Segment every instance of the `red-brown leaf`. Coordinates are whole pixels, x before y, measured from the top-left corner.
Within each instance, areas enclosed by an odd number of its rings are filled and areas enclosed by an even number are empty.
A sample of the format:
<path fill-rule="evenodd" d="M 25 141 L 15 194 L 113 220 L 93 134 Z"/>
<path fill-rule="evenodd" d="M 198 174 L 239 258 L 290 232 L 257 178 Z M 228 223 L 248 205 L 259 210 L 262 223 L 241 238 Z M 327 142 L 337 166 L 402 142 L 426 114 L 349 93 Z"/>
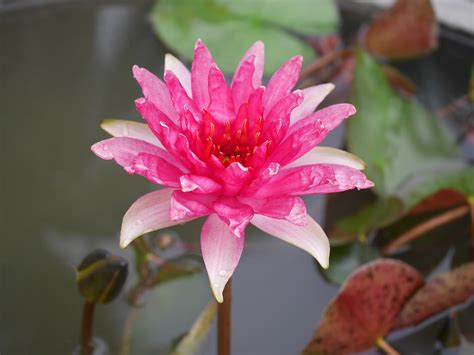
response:
<path fill-rule="evenodd" d="M 417 291 L 414 295 L 403 307 L 394 324 L 394 329 L 396 329 L 412 325 L 416 325 L 425 319 L 446 309 L 462 302 L 474 295 L 474 262 L 470 262 L 459 267 L 451 271 L 438 275 L 431 281 Z"/>
<path fill-rule="evenodd" d="M 357 269 L 344 284 L 335 299 L 329 304 L 317 329 L 311 341 L 303 352 L 307 354 L 315 353 L 334 354 L 350 354 L 364 350 L 373 346 L 377 338 L 385 335 L 392 327 L 393 321 L 404 303 L 423 283 L 423 277 L 414 269 L 406 263 L 390 259 L 379 259 Z"/>
<path fill-rule="evenodd" d="M 414 215 L 422 213 L 431 212 L 437 211 L 467 204 L 466 196 L 456 190 L 452 189 L 442 189 L 425 198 L 412 208 L 409 212 L 410 215 Z"/>
<path fill-rule="evenodd" d="M 364 42 L 365 46 L 371 53 L 392 59 L 403 59 L 415 57 L 429 53 L 437 47 L 437 24 L 434 11 L 430 0 L 398 0 L 391 8 L 381 13 L 369 26 L 365 35 Z"/>

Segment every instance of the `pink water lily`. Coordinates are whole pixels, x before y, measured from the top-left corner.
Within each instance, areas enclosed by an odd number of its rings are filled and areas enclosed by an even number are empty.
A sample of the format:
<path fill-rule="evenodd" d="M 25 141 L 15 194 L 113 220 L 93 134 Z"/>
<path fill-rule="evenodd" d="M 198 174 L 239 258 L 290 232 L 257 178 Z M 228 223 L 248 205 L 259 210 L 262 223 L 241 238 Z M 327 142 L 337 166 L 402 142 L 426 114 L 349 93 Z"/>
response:
<path fill-rule="evenodd" d="M 191 72 L 176 58 L 168 54 L 165 58 L 164 82 L 145 69 L 134 66 L 133 72 L 145 96 L 136 100 L 136 106 L 147 125 L 130 121 L 108 120 L 101 126 L 114 137 L 92 145 L 93 152 L 102 159 L 113 159 L 129 173 L 141 175 L 152 182 L 166 187 L 140 197 L 124 215 L 121 233 L 121 246 L 125 247 L 135 239 L 146 233 L 185 222 L 199 217 L 208 216 L 201 231 L 201 249 L 213 292 L 218 302 L 223 302 L 222 292 L 238 263 L 244 247 L 246 226 L 250 223 L 265 232 L 305 250 L 317 259 L 324 268 L 328 267 L 329 243 L 325 233 L 316 221 L 307 214 L 301 195 L 327 193 L 372 187 L 373 183 L 362 173 L 365 164 L 352 154 L 330 147 L 316 147 L 330 131 L 356 112 L 351 104 L 338 104 L 316 111 L 317 106 L 333 88 L 333 84 L 324 84 L 301 90 L 292 91 L 298 79 L 303 57 L 296 56 L 284 63 L 270 79 L 267 86 L 262 86 L 264 59 L 263 42 L 257 42 L 247 50 L 236 69 L 230 87 L 204 44 L 199 39 L 196 43 Z"/>

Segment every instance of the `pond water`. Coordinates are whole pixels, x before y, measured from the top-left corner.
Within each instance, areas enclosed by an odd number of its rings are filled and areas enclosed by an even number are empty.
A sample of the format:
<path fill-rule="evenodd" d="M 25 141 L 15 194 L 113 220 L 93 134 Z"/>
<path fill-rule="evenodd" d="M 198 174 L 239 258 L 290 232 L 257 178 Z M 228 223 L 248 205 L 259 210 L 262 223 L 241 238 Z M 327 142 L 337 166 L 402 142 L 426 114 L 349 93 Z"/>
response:
<path fill-rule="evenodd" d="M 3 100 L 2 157 L 2 241 L 0 264 L 1 295 L 0 318 L 0 352 L 5 355 L 38 354 L 71 354 L 77 345 L 82 305 L 75 283 L 75 268 L 83 256 L 98 246 L 133 260 L 133 251 L 118 249 L 118 235 L 122 216 L 134 199 L 155 188 L 140 177 L 129 176 L 115 164 L 98 159 L 90 151 L 91 144 L 107 136 L 99 127 L 100 120 L 107 118 L 139 119 L 132 101 L 141 95 L 131 73 L 131 65 L 137 64 L 158 73 L 162 72 L 165 50 L 153 33 L 147 20 L 148 2 L 116 3 L 108 1 L 45 7 L 0 14 L 0 40 L 2 44 L 0 96 Z M 297 354 L 308 342 L 325 306 L 338 289 L 324 281 L 310 256 L 303 251 L 250 229 L 244 254 L 233 279 L 233 353 L 238 354 Z M 186 331 L 211 297 L 206 274 L 199 275 L 167 284 L 155 290 L 140 310 L 133 331 L 132 354 L 164 354 L 172 340 Z M 113 304 L 98 307 L 94 333 L 108 344 L 111 354 L 119 354 L 123 323 L 129 308 L 122 294 Z M 419 354 L 433 353 L 433 339 L 440 327 L 439 321 L 395 344 L 400 350 L 419 348 Z M 175 229 L 182 238 L 197 243 L 201 220 Z M 324 219 L 324 202 L 322 198 L 308 201 L 310 213 L 318 220 Z M 203 347 L 203 354 L 214 354 L 215 335 L 213 328 Z M 340 145 L 343 130 L 337 130 L 326 145 Z M 132 278 L 125 287 L 132 287 Z"/>

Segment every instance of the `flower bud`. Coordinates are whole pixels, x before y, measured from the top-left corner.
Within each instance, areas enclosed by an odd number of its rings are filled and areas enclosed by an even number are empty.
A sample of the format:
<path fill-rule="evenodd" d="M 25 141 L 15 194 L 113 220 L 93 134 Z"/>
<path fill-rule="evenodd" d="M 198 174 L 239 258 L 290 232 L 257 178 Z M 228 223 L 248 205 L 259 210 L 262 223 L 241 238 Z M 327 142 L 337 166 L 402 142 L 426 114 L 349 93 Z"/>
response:
<path fill-rule="evenodd" d="M 84 258 L 78 267 L 76 275 L 76 281 L 81 295 L 88 301 L 92 303 L 107 303 L 115 299 L 120 292 L 126 280 L 128 273 L 128 263 L 124 258 L 111 254 L 107 251 L 102 249 L 96 249 Z"/>

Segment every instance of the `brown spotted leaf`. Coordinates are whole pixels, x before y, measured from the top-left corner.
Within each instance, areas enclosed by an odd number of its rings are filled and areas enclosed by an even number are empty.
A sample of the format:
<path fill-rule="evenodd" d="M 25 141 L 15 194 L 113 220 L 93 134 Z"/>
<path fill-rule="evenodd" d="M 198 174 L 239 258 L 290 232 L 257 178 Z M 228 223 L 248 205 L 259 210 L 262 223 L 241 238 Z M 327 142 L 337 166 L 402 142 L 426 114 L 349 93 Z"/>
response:
<path fill-rule="evenodd" d="M 397 0 L 393 7 L 381 13 L 369 26 L 365 35 L 364 42 L 365 46 L 371 53 L 392 59 L 403 59 L 415 57 L 429 53 L 437 47 L 437 24 L 434 11 L 430 0 Z"/>
<path fill-rule="evenodd" d="M 470 262 L 448 272 L 438 275 L 431 281 L 417 291 L 414 295 L 403 307 L 394 324 L 395 329 L 417 324 L 429 317 L 445 310 L 464 301 L 468 298 L 474 295 L 474 262 Z"/>
<path fill-rule="evenodd" d="M 304 351 L 305 354 L 350 354 L 368 349 L 373 346 L 377 338 L 384 336 L 392 327 L 393 322 L 401 307 L 413 293 L 417 289 L 423 284 L 423 277 L 413 268 L 405 263 L 390 259 L 378 259 L 359 268 L 351 275 L 341 288 L 338 294 L 327 307 L 320 323 L 312 339 Z"/>

